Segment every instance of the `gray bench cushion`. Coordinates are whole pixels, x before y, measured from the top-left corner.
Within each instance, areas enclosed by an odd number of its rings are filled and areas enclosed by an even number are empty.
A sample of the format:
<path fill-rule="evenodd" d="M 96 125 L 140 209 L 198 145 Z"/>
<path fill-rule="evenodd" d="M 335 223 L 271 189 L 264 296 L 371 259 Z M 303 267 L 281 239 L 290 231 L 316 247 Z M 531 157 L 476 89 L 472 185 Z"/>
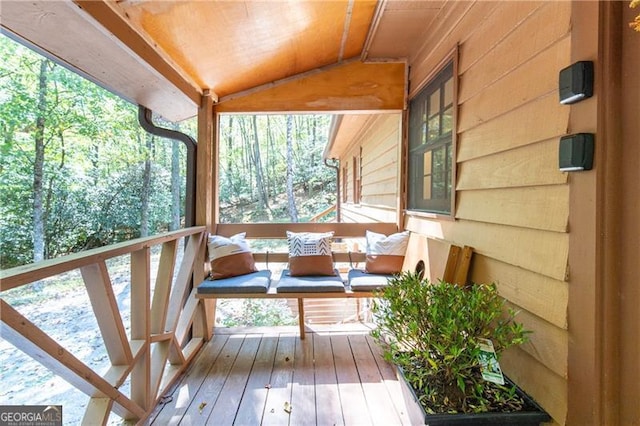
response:
<path fill-rule="evenodd" d="M 255 272 L 238 276 L 216 280 L 204 280 L 197 288 L 198 294 L 229 294 L 252 293 L 267 293 L 271 280 L 271 270 L 262 270 Z"/>
<path fill-rule="evenodd" d="M 277 293 L 300 293 L 307 292 L 311 293 L 338 292 L 345 292 L 345 286 L 337 270 L 334 270 L 335 275 L 331 276 L 291 276 L 288 269 L 282 270 L 282 274 L 277 287 Z"/>
<path fill-rule="evenodd" d="M 350 269 L 348 275 L 348 283 L 352 291 L 372 291 L 383 288 L 387 285 L 389 279 L 393 277 L 393 275 L 374 274 L 367 273 L 364 271 L 357 269 Z"/>

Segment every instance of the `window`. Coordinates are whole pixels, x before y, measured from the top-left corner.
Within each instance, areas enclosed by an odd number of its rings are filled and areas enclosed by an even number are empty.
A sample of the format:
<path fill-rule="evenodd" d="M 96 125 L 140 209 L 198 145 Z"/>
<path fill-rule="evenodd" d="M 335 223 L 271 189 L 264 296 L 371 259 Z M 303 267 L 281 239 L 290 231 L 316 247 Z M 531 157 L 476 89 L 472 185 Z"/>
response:
<path fill-rule="evenodd" d="M 348 188 L 348 168 L 344 166 L 343 170 L 342 179 L 342 201 L 346 203 L 348 200 L 348 192 L 347 194 Z"/>
<path fill-rule="evenodd" d="M 451 214 L 452 196 L 452 185 L 454 112 L 454 93 L 453 62 L 450 62 L 420 93 L 411 100 L 409 107 L 409 120 L 408 209 L 436 213 Z"/>
<path fill-rule="evenodd" d="M 361 200 L 361 195 L 360 164 L 359 158 L 354 156 L 353 159 L 353 190 L 354 198 L 353 200 L 354 204 L 359 204 Z"/>

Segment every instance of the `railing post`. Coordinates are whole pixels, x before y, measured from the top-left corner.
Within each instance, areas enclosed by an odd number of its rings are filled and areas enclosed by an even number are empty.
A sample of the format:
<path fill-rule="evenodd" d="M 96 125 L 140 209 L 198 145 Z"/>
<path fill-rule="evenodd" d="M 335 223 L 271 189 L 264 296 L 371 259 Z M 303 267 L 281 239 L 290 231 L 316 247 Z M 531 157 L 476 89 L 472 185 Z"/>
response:
<path fill-rule="evenodd" d="M 140 250 L 131 253 L 131 341 L 137 341 L 143 345 L 142 352 L 134 362 L 131 379 L 131 395 L 134 402 L 143 407 L 148 411 L 151 407 L 155 395 L 152 395 L 150 384 L 150 337 L 151 332 L 150 319 L 150 250 L 148 246 Z M 158 269 L 162 272 L 162 266 Z"/>
<path fill-rule="evenodd" d="M 218 172 L 217 168 L 218 148 L 216 127 L 217 121 L 215 117 L 213 94 L 206 89 L 201 99 L 201 103 L 198 113 L 198 138 L 197 161 L 196 190 L 196 224 L 206 226 L 208 233 L 212 231 L 213 224 L 217 222 L 218 209 L 217 205 L 218 195 L 217 180 Z M 194 336 L 201 336 L 208 340 L 212 335 L 215 316 L 215 300 L 204 302 L 200 301 L 202 310 L 198 310 L 198 316 L 203 316 L 202 320 L 194 320 L 193 329 Z M 202 245 L 197 255 L 193 273 L 193 286 L 197 285 L 204 280 L 205 249 Z"/>

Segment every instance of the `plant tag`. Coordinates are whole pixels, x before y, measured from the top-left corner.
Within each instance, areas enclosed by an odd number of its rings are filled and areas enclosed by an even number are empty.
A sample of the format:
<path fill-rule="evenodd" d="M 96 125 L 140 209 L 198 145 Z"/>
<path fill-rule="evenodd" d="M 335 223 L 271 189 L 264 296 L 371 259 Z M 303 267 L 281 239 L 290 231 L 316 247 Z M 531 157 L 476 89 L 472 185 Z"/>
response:
<path fill-rule="evenodd" d="M 487 381 L 502 385 L 505 383 L 503 374 L 499 365 L 495 351 L 491 340 L 482 338 L 477 340 L 479 341 L 480 353 L 478 357 L 478 360 L 480 364 L 482 377 Z"/>

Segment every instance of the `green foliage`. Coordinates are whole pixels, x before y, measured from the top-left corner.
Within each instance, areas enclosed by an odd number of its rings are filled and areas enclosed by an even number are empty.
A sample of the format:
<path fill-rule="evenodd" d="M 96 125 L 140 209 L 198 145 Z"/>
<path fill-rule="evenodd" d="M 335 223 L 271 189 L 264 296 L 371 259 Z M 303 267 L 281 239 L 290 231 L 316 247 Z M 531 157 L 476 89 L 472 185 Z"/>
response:
<path fill-rule="evenodd" d="M 35 226 L 34 204 L 36 187 L 34 180 L 39 89 L 39 78 L 44 58 L 0 34 L 0 268 L 4 269 L 29 263 L 34 259 L 34 229 L 42 229 L 44 234 L 44 258 L 51 258 L 140 236 L 144 207 L 150 235 L 180 225 L 175 210 L 183 217 L 186 179 L 186 149 L 181 142 L 177 171 L 172 160 L 173 140 L 155 137 L 147 144 L 148 136 L 138 124 L 136 107 L 51 61 L 45 61 L 46 84 L 43 135 L 44 161 L 42 168 L 42 227 Z M 254 120 L 252 116 L 223 116 L 221 125 L 220 202 L 222 219 L 228 222 L 288 222 L 286 189 L 285 116 L 262 115 Z M 293 118 L 294 148 L 294 190 L 300 220 L 306 220 L 335 203 L 335 170 L 323 165 L 322 153 L 327 141 L 330 117 L 326 115 L 300 115 Z M 196 135 L 196 119 L 174 124 L 154 116 L 160 126 Z M 144 185 L 146 162 L 152 164 L 148 185 Z M 142 201 L 146 188 L 150 188 L 148 207 Z M 261 191 L 267 198 L 266 206 L 261 205 Z"/>
<path fill-rule="evenodd" d="M 430 413 L 499 411 L 517 408 L 520 403 L 511 388 L 484 381 L 481 375 L 478 357 L 480 350 L 478 338 L 484 338 L 492 340 L 497 355 L 510 346 L 521 344 L 527 340 L 527 333 L 521 324 L 514 321 L 515 312 L 511 310 L 505 312 L 503 299 L 499 295 L 495 284 L 478 284 L 465 288 L 444 282 L 431 283 L 414 272 L 406 272 L 393 278 L 378 299 L 374 301 L 373 310 L 377 328 L 373 333 L 374 338 L 384 349 L 385 358 L 399 366 L 418 394 L 422 405 Z"/>
<path fill-rule="evenodd" d="M 173 141 L 154 137 L 150 151 L 145 144 L 146 134 L 137 123 L 137 107 L 52 62 L 47 62 L 46 110 L 44 126 L 43 207 L 45 259 L 140 236 L 144 163 L 148 159 L 151 164 L 149 207 L 149 232 L 155 233 L 167 230 L 171 217 L 171 154 Z M 29 263 L 33 260 L 34 198 L 34 167 L 38 79 L 42 57 L 5 37 L 0 35 L 0 253 L 0 267 L 4 269 Z M 183 215 L 184 208 L 186 149 L 181 145 L 179 178 L 180 204 Z M 187 129 L 193 135 L 194 121 L 187 123 L 174 124 L 162 123 L 165 127 Z"/>
<path fill-rule="evenodd" d="M 220 122 L 220 158 L 219 189 L 221 221 L 227 223 L 258 222 L 286 222 L 290 221 L 286 193 L 286 148 L 285 115 L 256 115 L 254 128 L 254 115 L 222 115 Z M 336 202 L 336 171 L 324 165 L 322 155 L 328 139 L 330 115 L 296 115 L 293 120 L 294 145 L 293 155 L 294 191 L 300 221 L 306 221 Z M 260 206 L 260 183 L 268 199 L 267 207 Z M 261 161 L 256 161 L 256 138 Z"/>

